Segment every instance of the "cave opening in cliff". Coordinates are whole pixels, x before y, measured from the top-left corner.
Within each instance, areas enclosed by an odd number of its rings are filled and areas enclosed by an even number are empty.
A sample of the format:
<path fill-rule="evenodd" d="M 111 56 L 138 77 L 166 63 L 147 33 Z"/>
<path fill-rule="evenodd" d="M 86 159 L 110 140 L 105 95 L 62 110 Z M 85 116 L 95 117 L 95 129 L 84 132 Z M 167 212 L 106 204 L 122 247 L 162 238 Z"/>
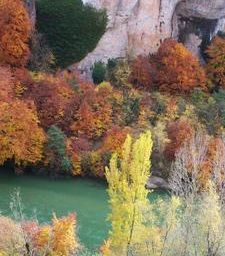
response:
<path fill-rule="evenodd" d="M 197 52 L 197 50 L 204 59 L 206 56 L 205 51 L 206 49 L 210 43 L 212 38 L 215 33 L 216 29 L 217 29 L 218 21 L 217 19 L 212 19 L 192 18 L 181 17 L 179 18 L 178 27 L 178 41 L 197 49 L 194 50 Z"/>

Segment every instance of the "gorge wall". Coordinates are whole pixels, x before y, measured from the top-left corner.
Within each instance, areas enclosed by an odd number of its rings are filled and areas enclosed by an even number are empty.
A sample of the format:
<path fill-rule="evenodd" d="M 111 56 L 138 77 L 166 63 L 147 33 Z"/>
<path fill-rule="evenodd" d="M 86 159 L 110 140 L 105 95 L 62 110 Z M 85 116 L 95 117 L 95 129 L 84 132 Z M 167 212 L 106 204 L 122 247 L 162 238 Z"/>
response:
<path fill-rule="evenodd" d="M 79 64 L 79 69 L 86 73 L 90 73 L 90 67 L 98 60 L 106 61 L 110 58 L 116 58 L 130 56 L 136 56 L 140 54 L 146 54 L 155 52 L 165 38 L 175 38 L 182 42 L 196 54 L 200 56 L 200 46 L 204 47 L 211 38 L 220 30 L 225 30 L 225 0 L 85 0 L 86 3 L 92 5 L 97 8 L 106 9 L 108 16 L 108 25 L 105 33 L 99 42 L 95 50 L 87 55 Z"/>

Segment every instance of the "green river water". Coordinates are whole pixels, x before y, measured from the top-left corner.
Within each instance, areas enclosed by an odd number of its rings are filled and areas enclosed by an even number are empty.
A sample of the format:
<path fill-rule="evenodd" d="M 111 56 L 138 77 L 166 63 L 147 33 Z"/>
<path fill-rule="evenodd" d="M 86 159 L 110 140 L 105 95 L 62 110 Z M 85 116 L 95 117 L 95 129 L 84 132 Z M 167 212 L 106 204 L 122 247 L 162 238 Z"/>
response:
<path fill-rule="evenodd" d="M 10 196 L 15 189 L 19 189 L 24 207 L 24 212 L 28 218 L 37 217 L 40 223 L 45 223 L 50 222 L 53 211 L 59 217 L 76 211 L 78 220 L 78 232 L 81 243 L 90 249 L 95 249 L 99 247 L 104 239 L 106 239 L 110 226 L 106 219 L 109 211 L 107 192 L 107 187 L 104 182 L 88 179 L 65 179 L 53 180 L 43 177 L 29 175 L 17 176 L 11 173 L 4 171 L 0 171 L 0 210 L 3 215 L 11 215 L 10 206 Z M 161 196 L 160 192 L 151 193 L 150 200 L 154 201 L 156 197 Z"/>

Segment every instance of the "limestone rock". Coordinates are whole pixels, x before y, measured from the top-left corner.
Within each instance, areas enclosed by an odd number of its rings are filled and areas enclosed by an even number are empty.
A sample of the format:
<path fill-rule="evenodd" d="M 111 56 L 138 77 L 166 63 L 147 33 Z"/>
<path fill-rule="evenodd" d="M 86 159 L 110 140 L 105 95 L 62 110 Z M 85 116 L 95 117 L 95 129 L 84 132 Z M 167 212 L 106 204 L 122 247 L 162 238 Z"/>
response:
<path fill-rule="evenodd" d="M 198 55 L 200 54 L 198 48 L 204 40 L 207 41 L 219 30 L 224 30 L 225 20 L 225 0 L 85 0 L 85 2 L 98 8 L 102 8 L 107 10 L 109 20 L 106 32 L 99 42 L 95 50 L 87 55 L 79 64 L 79 69 L 85 72 L 89 72 L 92 65 L 97 61 L 101 60 L 106 62 L 110 58 L 114 58 L 130 56 L 136 56 L 140 54 L 146 54 L 155 52 L 158 48 L 161 42 L 166 38 L 173 37 L 182 41 Z M 182 33 L 186 35 L 182 39 Z M 200 38 L 196 38 L 193 34 Z"/>
<path fill-rule="evenodd" d="M 146 188 L 149 189 L 162 189 L 169 190 L 169 186 L 168 182 L 163 179 L 163 178 L 155 176 L 151 176 L 148 181 L 146 185 Z"/>

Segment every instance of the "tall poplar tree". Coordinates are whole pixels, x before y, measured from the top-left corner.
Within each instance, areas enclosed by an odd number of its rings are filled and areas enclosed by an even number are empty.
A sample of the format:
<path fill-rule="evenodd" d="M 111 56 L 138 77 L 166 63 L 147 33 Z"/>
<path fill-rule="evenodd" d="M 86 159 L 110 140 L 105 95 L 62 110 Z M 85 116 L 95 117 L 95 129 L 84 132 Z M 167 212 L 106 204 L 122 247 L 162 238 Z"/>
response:
<path fill-rule="evenodd" d="M 118 158 L 117 154 L 114 154 L 111 159 L 109 168 L 106 168 L 106 176 L 109 186 L 108 190 L 110 198 L 111 213 L 109 217 L 112 226 L 110 234 L 110 247 L 111 255 L 129 255 L 130 250 L 137 245 L 138 245 L 145 232 L 144 217 L 144 210 L 148 205 L 148 191 L 145 187 L 150 173 L 151 164 L 150 159 L 153 144 L 150 131 L 148 131 L 141 135 L 139 139 L 135 141 L 128 135 L 124 145 L 121 159 Z"/>

